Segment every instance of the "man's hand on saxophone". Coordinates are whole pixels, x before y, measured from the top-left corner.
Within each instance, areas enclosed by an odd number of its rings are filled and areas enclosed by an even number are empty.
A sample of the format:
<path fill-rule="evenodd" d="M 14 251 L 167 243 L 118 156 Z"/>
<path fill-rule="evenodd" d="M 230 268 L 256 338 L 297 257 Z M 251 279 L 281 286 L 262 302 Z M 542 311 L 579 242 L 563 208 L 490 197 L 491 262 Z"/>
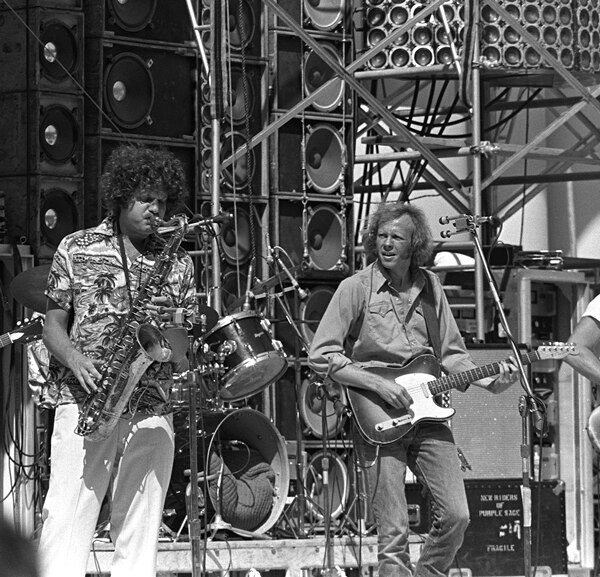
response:
<path fill-rule="evenodd" d="M 59 306 L 52 300 L 48 298 L 43 338 L 48 349 L 60 362 L 71 370 L 83 389 L 88 393 L 95 392 L 97 388 L 97 381 L 101 378 L 101 374 L 96 367 L 101 363 L 84 355 L 74 347 L 68 332 L 69 313 Z"/>
<path fill-rule="evenodd" d="M 71 370 L 85 391 L 89 393 L 97 391 L 98 387 L 97 383 L 101 377 L 101 374 L 96 367 L 100 365 L 100 361 L 94 360 L 87 357 L 73 347 L 67 358 L 66 364 Z"/>

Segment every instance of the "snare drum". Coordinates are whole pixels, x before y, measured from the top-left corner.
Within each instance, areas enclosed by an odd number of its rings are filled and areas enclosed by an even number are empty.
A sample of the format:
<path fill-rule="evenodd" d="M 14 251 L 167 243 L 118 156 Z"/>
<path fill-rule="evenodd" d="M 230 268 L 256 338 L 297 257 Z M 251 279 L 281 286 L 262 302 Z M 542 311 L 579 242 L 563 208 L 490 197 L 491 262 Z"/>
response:
<path fill-rule="evenodd" d="M 274 340 L 271 334 L 269 321 L 254 311 L 245 311 L 222 318 L 206 335 L 205 341 L 215 353 L 222 344 L 227 343 L 227 348 L 233 350 L 224 357 L 225 371 L 219 393 L 222 399 L 228 401 L 242 400 L 259 392 L 283 375 L 287 367 L 287 362 L 280 343 Z"/>

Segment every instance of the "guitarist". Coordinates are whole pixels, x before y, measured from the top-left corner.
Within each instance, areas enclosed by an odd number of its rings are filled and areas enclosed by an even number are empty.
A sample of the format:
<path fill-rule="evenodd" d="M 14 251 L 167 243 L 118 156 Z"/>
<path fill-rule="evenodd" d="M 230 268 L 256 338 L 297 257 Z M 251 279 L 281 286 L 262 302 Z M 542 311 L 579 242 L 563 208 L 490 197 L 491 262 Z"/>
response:
<path fill-rule="evenodd" d="M 390 378 L 369 372 L 369 368 L 394 365 L 399 367 L 424 354 L 437 356 L 443 372 L 451 373 L 473 369 L 475 365 L 469 356 L 437 276 L 421 267 L 429 261 L 432 253 L 432 235 L 423 211 L 408 203 L 382 203 L 372 217 L 364 237 L 365 252 L 372 262 L 367 267 L 341 282 L 322 319 L 313 339 L 308 361 L 313 370 L 351 388 L 350 392 L 363 390 L 376 393 L 389 407 L 409 409 L 413 400 L 407 389 Z M 451 431 L 445 423 L 423 420 L 395 442 L 375 445 L 356 433 L 354 439 L 359 465 L 365 469 L 369 496 L 378 529 L 378 561 L 379 577 L 427 577 L 445 575 L 462 543 L 469 520 L 468 506 L 457 451 Z M 416 567 L 411 562 L 408 543 L 409 521 L 404 486 L 407 466 L 431 495 L 433 522 Z M 483 379 L 475 383 L 496 392 L 502 392 L 518 379 L 518 369 L 511 361 L 501 363 L 499 377 Z"/>

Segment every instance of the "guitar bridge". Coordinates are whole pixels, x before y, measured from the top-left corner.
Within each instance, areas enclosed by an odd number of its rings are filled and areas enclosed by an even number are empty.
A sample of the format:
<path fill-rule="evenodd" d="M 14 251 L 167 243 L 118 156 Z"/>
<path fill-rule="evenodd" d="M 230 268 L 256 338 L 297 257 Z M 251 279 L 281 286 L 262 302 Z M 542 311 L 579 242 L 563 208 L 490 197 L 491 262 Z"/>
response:
<path fill-rule="evenodd" d="M 381 432 L 387 430 L 392 429 L 412 423 L 412 415 L 406 414 L 401 417 L 387 420 L 388 421 L 383 421 L 375 425 L 375 431 Z"/>

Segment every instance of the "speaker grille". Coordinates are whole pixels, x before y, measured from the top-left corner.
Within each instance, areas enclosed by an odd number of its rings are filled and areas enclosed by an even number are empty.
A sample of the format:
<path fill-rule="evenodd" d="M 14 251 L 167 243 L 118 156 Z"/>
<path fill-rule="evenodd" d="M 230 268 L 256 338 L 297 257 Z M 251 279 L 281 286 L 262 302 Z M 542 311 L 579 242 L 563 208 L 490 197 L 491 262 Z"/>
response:
<path fill-rule="evenodd" d="M 522 438 L 522 428 L 519 410 L 519 400 L 523 392 L 518 382 L 501 394 L 493 394 L 480 387 L 472 386 L 464 393 L 453 391 L 451 401 L 456 413 L 450 422 L 457 446 L 462 452 L 471 469 L 465 470 L 465 479 L 519 478 L 522 473 L 520 450 Z M 508 348 L 489 345 L 480 347 L 470 347 L 469 351 L 475 363 L 479 366 L 506 360 L 513 352 Z"/>
<path fill-rule="evenodd" d="M 600 72 L 600 34 L 597 29 L 600 18 L 600 4 L 586 0 L 537 0 L 524 3 L 511 0 L 498 0 L 498 5 L 504 9 L 554 57 L 567 69 L 585 72 Z M 443 5 L 448 31 L 440 9 L 418 23 L 403 37 L 374 56 L 367 65 L 370 69 L 391 68 L 409 66 L 424 67 L 436 64 L 447 64 L 451 62 L 448 49 L 452 41 L 459 50 L 462 45 L 464 28 L 464 8 L 459 1 L 450 1 Z M 551 67 L 533 46 L 490 5 L 485 5 L 480 9 L 481 31 L 481 52 L 484 57 L 498 66 L 513 69 L 520 68 L 531 69 Z M 364 15 L 365 42 L 368 48 L 372 48 L 423 8 L 423 4 L 412 0 L 401 2 L 394 1 L 366 0 Z M 400 57 L 397 52 L 398 45 L 408 52 L 408 58 Z M 391 59 L 392 51 L 397 54 Z"/>

